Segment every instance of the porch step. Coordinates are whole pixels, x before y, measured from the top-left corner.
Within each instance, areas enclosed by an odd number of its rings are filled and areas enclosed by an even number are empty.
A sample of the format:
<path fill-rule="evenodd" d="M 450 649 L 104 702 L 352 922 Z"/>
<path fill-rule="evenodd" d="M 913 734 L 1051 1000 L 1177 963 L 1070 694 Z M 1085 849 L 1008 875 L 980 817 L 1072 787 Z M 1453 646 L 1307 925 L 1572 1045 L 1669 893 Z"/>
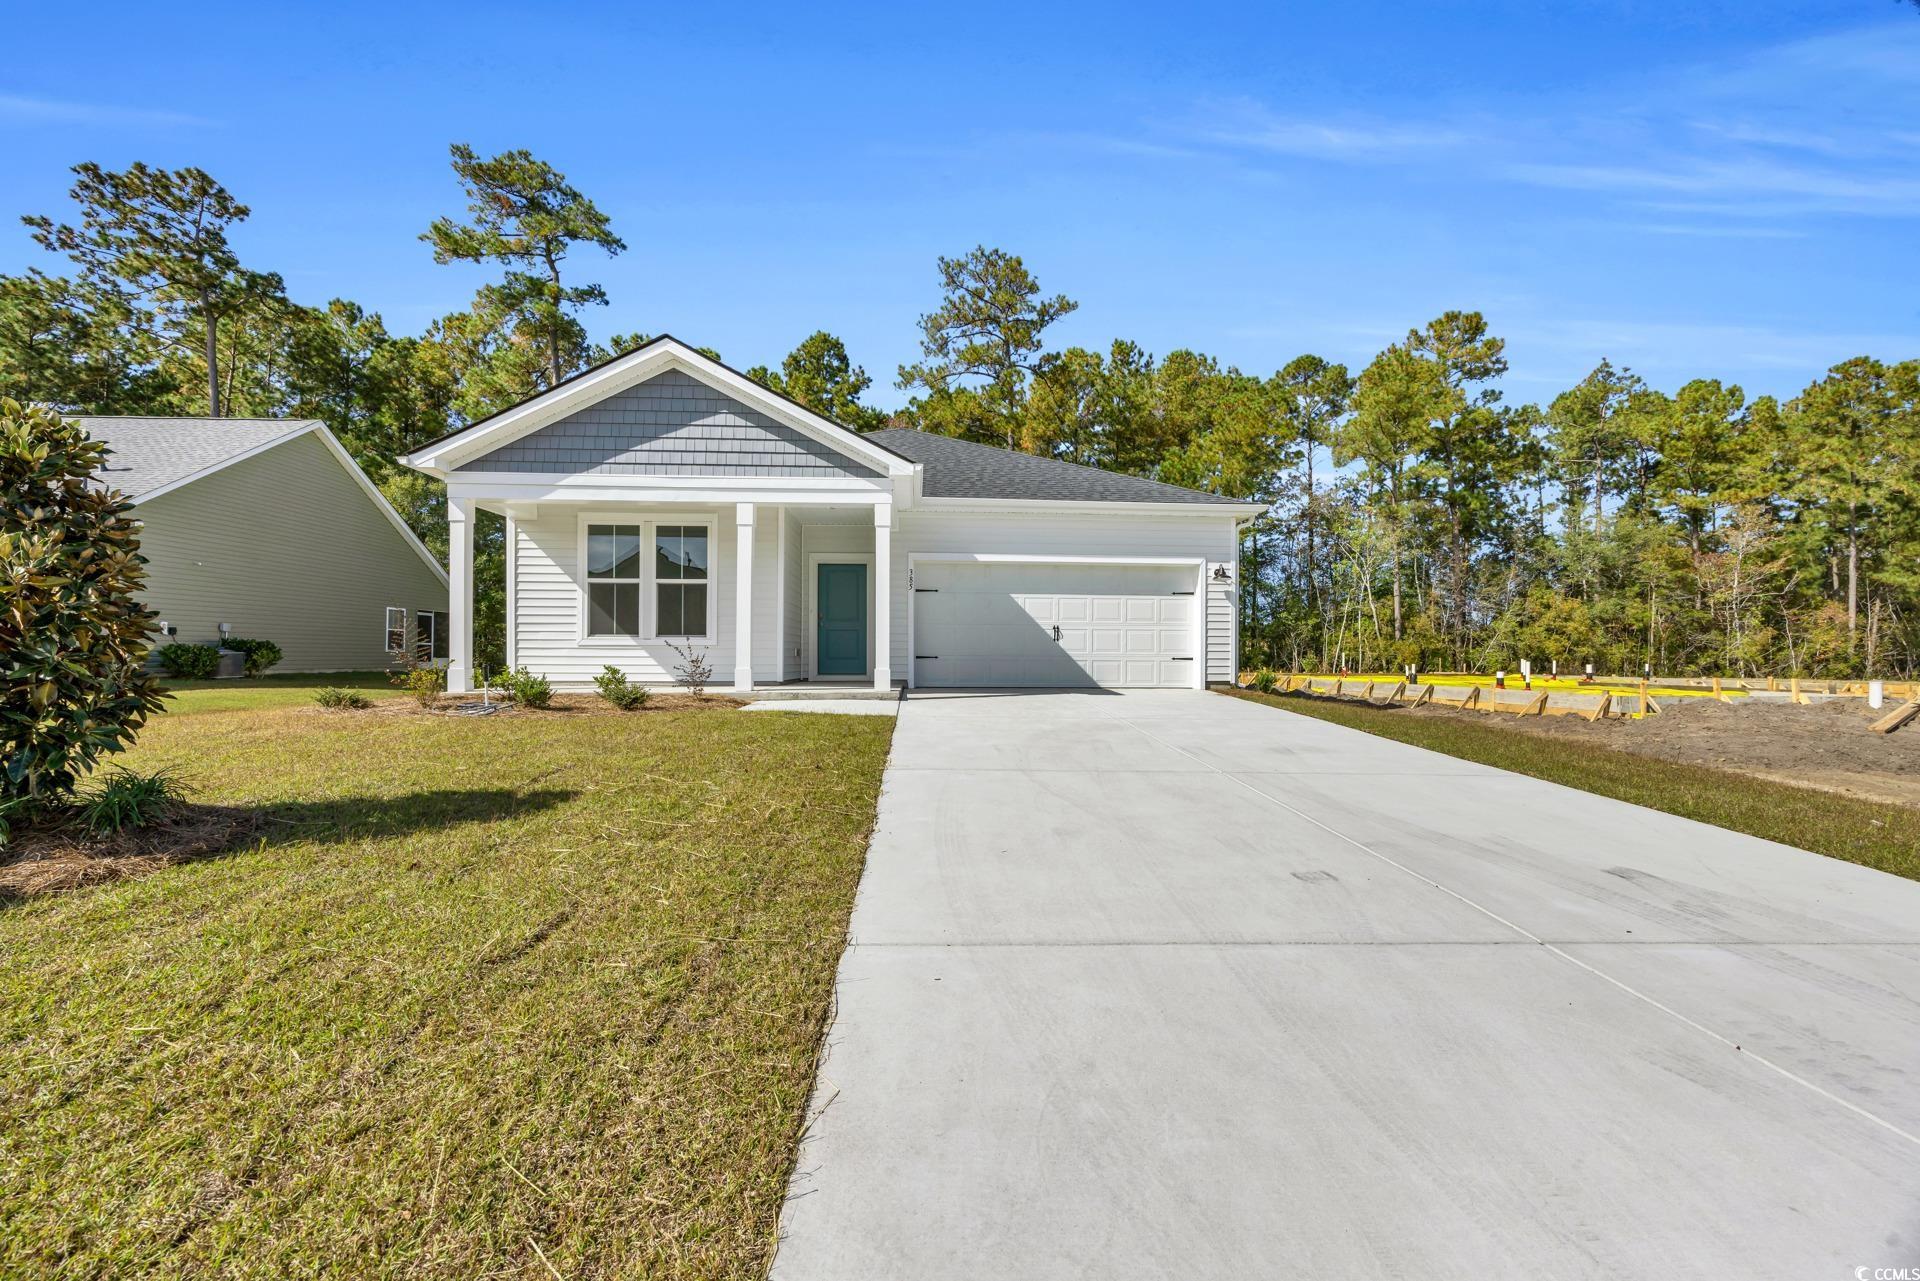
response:
<path fill-rule="evenodd" d="M 821 699 L 844 700 L 896 700 L 900 698 L 904 687 L 897 684 L 893 689 L 883 691 L 866 686 L 819 684 L 781 685 L 759 687 L 748 694 L 734 695 L 754 702 L 769 701 Z"/>

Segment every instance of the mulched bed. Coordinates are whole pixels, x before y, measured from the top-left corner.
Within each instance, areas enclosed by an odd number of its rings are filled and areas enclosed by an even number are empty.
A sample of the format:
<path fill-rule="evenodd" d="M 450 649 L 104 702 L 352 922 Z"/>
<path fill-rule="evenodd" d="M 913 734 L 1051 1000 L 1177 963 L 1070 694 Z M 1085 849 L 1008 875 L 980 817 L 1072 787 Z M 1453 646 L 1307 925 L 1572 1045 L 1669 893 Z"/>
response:
<path fill-rule="evenodd" d="M 639 715 L 659 711 L 709 710 L 738 708 L 745 705 L 745 700 L 722 694 L 695 695 L 676 693 L 653 693 L 644 705 L 630 712 L 620 710 L 597 695 L 587 694 L 556 694 L 547 708 L 533 708 L 494 699 L 492 716 L 520 716 Z M 330 715 L 428 715 L 455 716 L 469 714 L 464 709 L 481 701 L 477 695 L 441 696 L 432 706 L 423 706 L 411 698 L 392 698 L 377 700 L 371 708 L 355 710 L 312 708 L 313 712 Z"/>
<path fill-rule="evenodd" d="M 30 897 L 66 891 L 113 880 L 142 876 L 182 862 L 223 853 L 248 842 L 263 829 L 266 819 L 254 809 L 185 802 L 176 806 L 168 817 L 143 827 L 100 837 L 68 826 L 30 828 L 15 835 L 0 852 L 0 899 Z"/>

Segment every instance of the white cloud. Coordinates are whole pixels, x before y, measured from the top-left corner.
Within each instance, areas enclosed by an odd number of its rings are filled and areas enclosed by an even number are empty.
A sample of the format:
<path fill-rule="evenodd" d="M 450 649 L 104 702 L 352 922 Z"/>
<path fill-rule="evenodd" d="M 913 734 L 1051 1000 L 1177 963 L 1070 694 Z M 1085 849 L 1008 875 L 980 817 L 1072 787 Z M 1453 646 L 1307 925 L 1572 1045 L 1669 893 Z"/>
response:
<path fill-rule="evenodd" d="M 204 118 L 174 111 L 96 103 L 86 103 L 10 94 L 0 94 L 0 123 L 11 122 L 34 124 L 60 123 L 89 125 L 150 126 L 174 127 L 207 125 L 213 122 Z"/>

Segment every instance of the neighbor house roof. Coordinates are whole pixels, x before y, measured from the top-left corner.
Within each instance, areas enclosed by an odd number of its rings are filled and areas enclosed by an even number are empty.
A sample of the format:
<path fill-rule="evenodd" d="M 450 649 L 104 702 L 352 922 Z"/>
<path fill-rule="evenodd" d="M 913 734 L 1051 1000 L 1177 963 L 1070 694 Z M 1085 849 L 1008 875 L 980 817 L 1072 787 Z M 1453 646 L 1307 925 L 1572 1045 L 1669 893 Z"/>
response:
<path fill-rule="evenodd" d="M 107 444 L 111 453 L 99 476 L 102 483 L 137 501 L 304 432 L 324 426 L 315 420 L 146 417 L 78 417 L 78 421 L 91 439 Z"/>
<path fill-rule="evenodd" d="M 1014 499 L 1071 502 L 1181 503 L 1199 505 L 1258 507 L 1233 498 L 1138 477 L 905 428 L 887 428 L 868 433 L 867 438 L 923 466 L 922 494 L 937 498 Z"/>
<path fill-rule="evenodd" d="M 186 417 L 73 416 L 90 438 L 108 446 L 110 453 L 95 480 L 139 505 L 244 460 L 310 434 L 322 443 L 403 539 L 444 583 L 447 572 L 328 429 L 320 420 Z"/>

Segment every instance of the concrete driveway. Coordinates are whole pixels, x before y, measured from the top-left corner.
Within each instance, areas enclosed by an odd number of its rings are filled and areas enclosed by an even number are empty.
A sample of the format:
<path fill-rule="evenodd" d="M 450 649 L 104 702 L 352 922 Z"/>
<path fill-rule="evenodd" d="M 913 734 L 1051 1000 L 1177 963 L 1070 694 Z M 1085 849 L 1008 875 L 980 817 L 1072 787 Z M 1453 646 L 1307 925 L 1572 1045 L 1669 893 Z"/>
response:
<path fill-rule="evenodd" d="M 1853 1278 L 1857 1267 L 1920 1267 L 1920 884 L 1217 695 L 1145 694 L 914 695 L 904 706 L 839 983 L 838 1007 L 773 1271 L 783 1281 L 946 1278 L 1557 1277 Z"/>

